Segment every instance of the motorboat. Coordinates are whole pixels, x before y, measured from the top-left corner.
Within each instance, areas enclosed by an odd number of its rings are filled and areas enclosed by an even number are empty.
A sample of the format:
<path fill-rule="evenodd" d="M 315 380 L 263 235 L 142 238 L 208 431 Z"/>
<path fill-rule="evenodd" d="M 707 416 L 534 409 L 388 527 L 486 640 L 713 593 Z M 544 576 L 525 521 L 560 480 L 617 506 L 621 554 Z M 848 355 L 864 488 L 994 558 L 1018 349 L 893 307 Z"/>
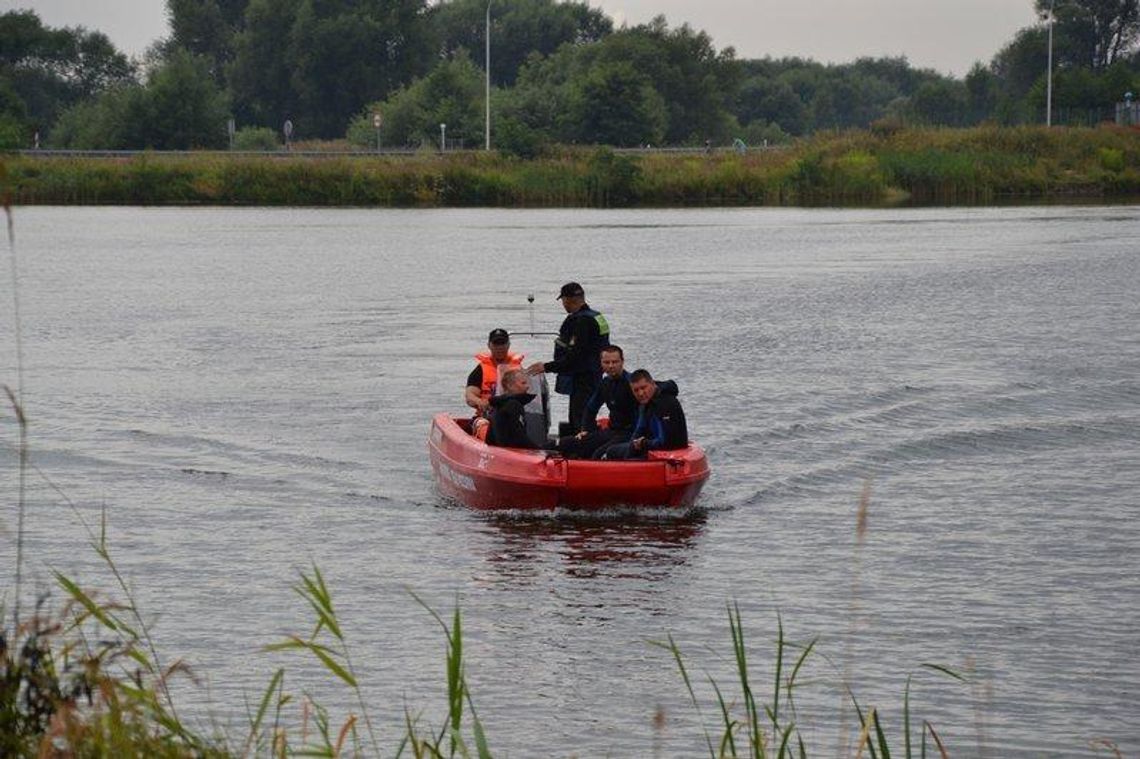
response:
<path fill-rule="evenodd" d="M 431 464 L 438 490 L 445 497 L 474 509 L 552 510 L 559 508 L 595 510 L 617 507 L 643 507 L 687 509 L 694 505 L 710 473 L 705 453 L 699 446 L 691 443 L 684 449 L 649 452 L 646 459 L 618 461 L 569 459 L 553 451 L 489 446 L 471 434 L 471 418 L 455 418 L 446 412 L 433 417 L 428 442 Z"/>

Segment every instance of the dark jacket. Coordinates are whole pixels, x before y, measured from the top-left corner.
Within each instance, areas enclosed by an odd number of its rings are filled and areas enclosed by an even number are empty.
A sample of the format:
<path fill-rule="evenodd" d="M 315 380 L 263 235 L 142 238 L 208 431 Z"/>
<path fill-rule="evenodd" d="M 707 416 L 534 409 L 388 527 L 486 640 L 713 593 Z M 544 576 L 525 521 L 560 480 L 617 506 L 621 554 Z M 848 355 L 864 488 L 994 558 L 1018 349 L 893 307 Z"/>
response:
<path fill-rule="evenodd" d="M 603 374 L 597 387 L 587 402 L 581 422 L 581 430 L 591 431 L 597 428 L 597 414 L 603 404 L 608 408 L 610 421 L 609 428 L 617 432 L 628 432 L 632 430 L 638 413 L 638 405 L 629 384 L 630 372 L 624 372 L 619 378 L 615 379 Z"/>
<path fill-rule="evenodd" d="M 609 345 L 609 326 L 604 316 L 584 304 L 579 310 L 567 315 L 559 330 L 559 337 L 556 343 L 554 359 L 544 364 L 545 371 L 565 375 L 580 377 L 587 381 L 595 382 L 597 377 L 601 373 L 600 354 L 601 349 Z"/>
<path fill-rule="evenodd" d="M 527 435 L 524 414 L 525 405 L 535 398 L 534 394 L 523 393 L 510 395 L 495 396 L 490 401 L 491 408 L 490 427 L 486 441 L 488 445 L 504 447 L 534 449 L 538 447 Z"/>
<path fill-rule="evenodd" d="M 671 450 L 683 448 L 688 445 L 687 425 L 683 410 L 677 397 L 678 391 L 676 383 L 672 381 L 657 382 L 657 391 L 649 402 L 640 408 L 632 439 L 642 437 L 646 438 L 646 450 Z"/>

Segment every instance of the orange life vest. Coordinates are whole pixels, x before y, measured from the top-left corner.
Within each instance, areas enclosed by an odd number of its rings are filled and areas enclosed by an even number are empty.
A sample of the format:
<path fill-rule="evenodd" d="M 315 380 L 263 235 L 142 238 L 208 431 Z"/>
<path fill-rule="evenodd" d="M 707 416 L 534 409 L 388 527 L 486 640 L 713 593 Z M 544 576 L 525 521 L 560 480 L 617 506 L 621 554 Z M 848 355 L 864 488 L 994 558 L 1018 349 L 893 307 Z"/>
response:
<path fill-rule="evenodd" d="M 482 370 L 481 398 L 489 401 L 494 394 L 498 380 L 497 365 L 489 352 L 483 352 L 476 355 L 475 359 L 480 363 Z M 509 351 L 506 358 L 502 363 L 514 368 L 520 368 L 525 357 L 523 354 L 516 354 Z"/>

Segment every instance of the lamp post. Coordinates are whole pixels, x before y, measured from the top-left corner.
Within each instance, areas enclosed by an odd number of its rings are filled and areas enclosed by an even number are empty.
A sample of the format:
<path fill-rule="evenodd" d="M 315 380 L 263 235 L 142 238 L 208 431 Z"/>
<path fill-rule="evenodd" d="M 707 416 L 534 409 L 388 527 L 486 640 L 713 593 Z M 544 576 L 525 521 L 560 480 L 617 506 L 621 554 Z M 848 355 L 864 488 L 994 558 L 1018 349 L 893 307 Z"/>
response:
<path fill-rule="evenodd" d="M 1053 48 L 1053 28 L 1055 19 L 1054 12 L 1055 0 L 1050 1 L 1048 20 L 1048 45 L 1047 68 L 1047 92 L 1046 115 L 1046 126 L 1051 128 L 1052 90 Z"/>
<path fill-rule="evenodd" d="M 490 152 L 491 148 L 490 125 L 491 121 L 490 114 L 490 13 L 492 0 L 487 0 L 485 24 L 485 150 Z"/>
<path fill-rule="evenodd" d="M 446 123 L 440 123 L 441 143 L 441 153 L 446 151 Z"/>

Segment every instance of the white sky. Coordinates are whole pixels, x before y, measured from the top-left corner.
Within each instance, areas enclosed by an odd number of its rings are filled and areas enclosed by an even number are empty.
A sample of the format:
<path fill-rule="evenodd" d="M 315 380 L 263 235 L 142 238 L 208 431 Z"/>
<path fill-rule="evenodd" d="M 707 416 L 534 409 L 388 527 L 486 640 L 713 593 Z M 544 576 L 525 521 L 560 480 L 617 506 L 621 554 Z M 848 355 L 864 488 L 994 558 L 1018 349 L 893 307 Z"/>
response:
<path fill-rule="evenodd" d="M 823 62 L 847 62 L 861 56 L 906 56 L 912 65 L 963 76 L 976 60 L 986 62 L 1021 28 L 1034 23 L 1033 0 L 804 0 L 588 0 L 620 23 L 640 24 L 662 13 L 673 27 L 686 22 L 709 33 L 718 48 L 732 45 L 740 58 L 799 56 Z M 140 54 L 152 41 L 168 33 L 164 0 L 0 0 L 0 12 L 23 8 L 35 10 L 48 26 L 83 26 L 105 32 L 119 48 L 130 54 Z"/>

